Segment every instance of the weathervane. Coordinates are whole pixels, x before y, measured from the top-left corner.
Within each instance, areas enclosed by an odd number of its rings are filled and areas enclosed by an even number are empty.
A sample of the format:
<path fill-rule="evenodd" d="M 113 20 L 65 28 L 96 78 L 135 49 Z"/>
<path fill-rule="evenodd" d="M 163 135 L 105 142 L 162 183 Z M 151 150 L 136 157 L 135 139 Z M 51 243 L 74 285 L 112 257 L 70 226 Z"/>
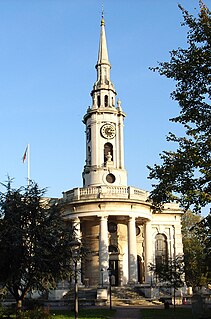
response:
<path fill-rule="evenodd" d="M 104 24 L 104 0 L 102 0 L 102 13 L 101 26 L 105 25 Z"/>
<path fill-rule="evenodd" d="M 104 18 L 104 1 L 102 0 L 102 18 Z"/>

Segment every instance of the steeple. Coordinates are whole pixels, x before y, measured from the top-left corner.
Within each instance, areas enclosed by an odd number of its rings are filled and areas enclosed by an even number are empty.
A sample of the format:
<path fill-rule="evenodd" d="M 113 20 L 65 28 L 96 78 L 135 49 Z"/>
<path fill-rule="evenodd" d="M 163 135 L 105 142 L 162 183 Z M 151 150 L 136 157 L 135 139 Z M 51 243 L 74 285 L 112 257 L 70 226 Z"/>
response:
<path fill-rule="evenodd" d="M 101 24 L 101 28 L 99 46 L 98 54 L 98 58 L 96 66 L 97 72 L 97 80 L 94 84 L 93 89 L 91 93 L 91 95 L 93 98 L 93 105 L 92 107 L 93 109 L 101 107 L 114 107 L 115 105 L 115 100 L 116 92 L 113 84 L 110 79 L 110 73 L 111 65 L 108 56 L 107 42 L 106 40 L 105 25 L 104 16 L 102 13 Z"/>
<path fill-rule="evenodd" d="M 113 186 L 127 186 L 127 173 L 124 167 L 124 147 L 123 130 L 125 113 L 122 111 L 120 99 L 118 102 L 116 107 L 116 92 L 113 84 L 110 79 L 110 73 L 111 67 L 108 56 L 105 28 L 104 16 L 102 13 L 98 58 L 96 66 L 97 74 L 97 79 L 91 92 L 92 100 L 92 104 L 87 110 L 87 112 L 84 116 L 83 121 L 86 126 L 86 161 L 83 173 L 83 183 L 84 187 L 98 186 L 102 185 Z"/>
<path fill-rule="evenodd" d="M 108 57 L 108 53 L 106 39 L 105 29 L 105 25 L 103 13 L 102 12 L 101 26 L 101 30 L 100 39 L 98 55 L 98 59 L 96 67 L 96 69 L 99 65 L 104 64 L 108 64 L 111 68 L 110 63 Z"/>

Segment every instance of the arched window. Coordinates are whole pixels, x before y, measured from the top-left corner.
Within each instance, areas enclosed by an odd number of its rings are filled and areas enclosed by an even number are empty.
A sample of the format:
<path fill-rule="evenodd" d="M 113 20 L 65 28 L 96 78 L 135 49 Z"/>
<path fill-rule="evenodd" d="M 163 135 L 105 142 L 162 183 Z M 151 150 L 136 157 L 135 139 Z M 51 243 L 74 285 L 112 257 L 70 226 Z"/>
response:
<path fill-rule="evenodd" d="M 101 102 L 100 97 L 98 94 L 97 99 L 97 106 L 100 107 Z"/>
<path fill-rule="evenodd" d="M 105 107 L 108 107 L 108 95 L 105 95 L 104 99 L 104 103 Z"/>
<path fill-rule="evenodd" d="M 113 160 L 113 145 L 110 143 L 106 143 L 104 146 L 104 163 L 106 163 L 108 159 L 108 155 L 110 157 L 112 158 L 110 158 L 112 162 Z"/>
<path fill-rule="evenodd" d="M 155 259 L 156 265 L 162 264 L 167 262 L 168 255 L 167 244 L 167 239 L 165 235 L 160 233 L 158 235 L 157 233 L 155 240 Z"/>

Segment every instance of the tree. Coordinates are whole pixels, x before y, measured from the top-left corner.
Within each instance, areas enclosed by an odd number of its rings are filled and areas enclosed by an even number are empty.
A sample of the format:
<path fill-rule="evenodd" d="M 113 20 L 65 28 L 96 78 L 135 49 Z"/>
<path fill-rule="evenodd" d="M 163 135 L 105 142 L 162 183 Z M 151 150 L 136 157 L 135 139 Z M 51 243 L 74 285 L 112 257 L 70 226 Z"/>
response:
<path fill-rule="evenodd" d="M 185 273 L 185 281 L 188 286 L 196 287 L 203 286 L 207 283 L 208 279 L 207 268 L 207 253 L 206 246 L 204 242 L 201 238 L 202 236 L 204 239 L 204 233 L 205 229 L 203 228 L 200 229 L 200 235 L 199 232 L 199 226 L 203 220 L 201 216 L 194 213 L 188 210 L 182 217 L 182 224 L 183 246 L 184 253 Z"/>
<path fill-rule="evenodd" d="M 194 225 L 191 230 L 199 240 L 203 253 L 203 258 L 201 259 L 201 263 L 203 268 L 203 272 L 206 284 L 207 283 L 211 283 L 211 212 L 206 218 L 200 219 L 202 220 L 195 225 Z"/>
<path fill-rule="evenodd" d="M 182 12 L 184 21 L 183 25 L 187 26 L 189 30 L 187 34 L 187 48 L 179 48 L 170 52 L 170 62 L 159 62 L 159 66 L 151 69 L 168 78 L 173 79 L 176 83 L 176 88 L 171 94 L 172 99 L 178 102 L 180 109 L 180 114 L 170 121 L 182 124 L 185 130 L 185 136 L 179 137 L 172 133 L 169 134 L 166 140 L 177 143 L 177 147 L 176 151 L 165 151 L 160 155 L 162 163 L 153 167 L 148 167 L 150 171 L 149 178 L 157 180 L 158 184 L 153 185 L 153 189 L 150 196 L 155 206 L 161 209 L 163 203 L 178 200 L 186 211 L 190 206 L 194 212 L 201 212 L 201 208 L 204 207 L 211 202 L 211 108 L 210 104 L 211 90 L 211 13 L 207 6 L 200 0 L 200 11 L 197 17 L 193 16 L 180 5 L 178 6 Z"/>
<path fill-rule="evenodd" d="M 162 283 L 162 285 L 167 287 L 168 288 L 173 288 L 174 294 L 173 292 L 174 306 L 175 308 L 175 293 L 179 288 L 184 286 L 184 260 L 182 256 L 178 255 L 173 258 L 169 258 L 166 262 L 162 262 L 153 264 L 150 264 L 149 268 L 155 275 L 158 282 Z"/>
<path fill-rule="evenodd" d="M 6 193 L 0 192 L 0 280 L 2 287 L 6 288 L 12 294 L 16 301 L 18 310 L 22 308 L 22 302 L 28 293 L 36 290 L 40 292 L 55 288 L 57 282 L 69 278 L 72 265 L 71 261 L 72 257 L 71 244 L 74 239 L 74 229 L 61 218 L 60 209 L 55 201 L 50 201 L 43 197 L 46 189 L 39 189 L 36 183 L 31 182 L 29 187 L 22 187 L 18 189 L 12 189 L 11 184 L 11 180 L 5 185 Z"/>

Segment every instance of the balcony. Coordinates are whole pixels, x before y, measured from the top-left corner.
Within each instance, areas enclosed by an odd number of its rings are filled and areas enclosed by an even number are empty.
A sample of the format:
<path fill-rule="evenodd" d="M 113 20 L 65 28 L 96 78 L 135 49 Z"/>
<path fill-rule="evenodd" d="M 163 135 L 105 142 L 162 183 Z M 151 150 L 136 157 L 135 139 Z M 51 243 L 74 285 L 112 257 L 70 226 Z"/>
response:
<path fill-rule="evenodd" d="M 118 186 L 109 186 L 104 185 L 100 186 L 83 188 L 75 188 L 63 193 L 63 200 L 68 201 L 66 202 L 77 201 L 101 199 L 105 199 L 130 200 L 146 202 L 148 199 L 149 193 L 146 191 L 129 186 L 130 187 Z"/>

